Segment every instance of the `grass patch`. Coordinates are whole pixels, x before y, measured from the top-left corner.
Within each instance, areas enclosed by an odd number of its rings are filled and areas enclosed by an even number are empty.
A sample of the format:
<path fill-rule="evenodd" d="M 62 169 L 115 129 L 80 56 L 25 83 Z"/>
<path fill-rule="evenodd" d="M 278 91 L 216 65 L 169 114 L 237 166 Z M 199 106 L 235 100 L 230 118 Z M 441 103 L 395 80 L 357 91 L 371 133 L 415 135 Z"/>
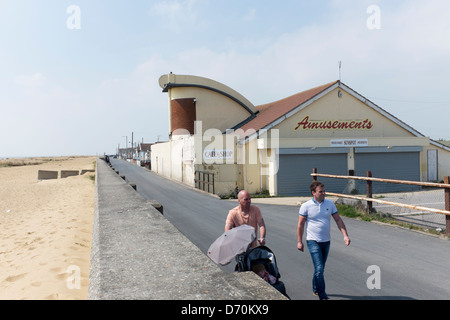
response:
<path fill-rule="evenodd" d="M 387 220 L 386 216 L 382 216 L 377 214 L 371 214 L 369 215 L 355 207 L 347 204 L 342 204 L 336 203 L 336 206 L 340 215 L 345 217 L 357 219 L 365 221 L 372 221 L 376 220 L 377 221 L 386 222 Z"/>
<path fill-rule="evenodd" d="M 263 190 L 262 192 L 254 194 L 251 194 L 251 198 L 271 198 L 270 194 L 268 190 Z M 218 196 L 222 199 L 237 199 L 237 195 L 236 192 L 231 192 L 228 194 L 219 194 Z"/>
<path fill-rule="evenodd" d="M 95 174 L 96 168 L 96 161 L 95 159 L 92 163 L 94 172 L 93 173 L 89 173 L 85 176 L 89 179 L 95 184 L 96 172 Z"/>
<path fill-rule="evenodd" d="M 357 219 L 359 220 L 372 222 L 372 221 L 385 223 L 405 228 L 412 230 L 416 230 L 426 232 L 432 234 L 438 235 L 442 235 L 443 231 L 440 232 L 435 230 L 432 228 L 425 228 L 409 223 L 402 222 L 393 218 L 388 214 L 384 214 L 374 213 L 368 214 L 350 205 L 336 203 L 336 206 L 340 215 L 345 217 Z"/>
<path fill-rule="evenodd" d="M 252 198 L 269 198 L 271 197 L 269 191 L 267 190 L 263 190 L 262 192 L 254 194 L 251 195 Z"/>
<path fill-rule="evenodd" d="M 17 167 L 21 166 L 38 165 L 44 163 L 44 161 L 43 160 L 31 159 L 6 159 L 0 161 L 0 167 Z"/>
<path fill-rule="evenodd" d="M 89 179 L 95 184 L 95 173 L 93 174 L 88 174 L 86 177 Z"/>
<path fill-rule="evenodd" d="M 361 216 L 361 213 L 358 213 L 354 207 L 349 205 L 341 204 L 336 204 L 337 210 L 338 208 L 339 215 L 351 218 L 357 218 Z"/>
<path fill-rule="evenodd" d="M 68 156 L 70 157 L 41 157 L 19 158 L 11 158 L 1 159 L 0 162 L 0 167 L 12 167 L 27 166 L 38 165 L 51 162 L 68 160 L 69 159 L 74 158 L 77 156 L 72 157 Z"/>

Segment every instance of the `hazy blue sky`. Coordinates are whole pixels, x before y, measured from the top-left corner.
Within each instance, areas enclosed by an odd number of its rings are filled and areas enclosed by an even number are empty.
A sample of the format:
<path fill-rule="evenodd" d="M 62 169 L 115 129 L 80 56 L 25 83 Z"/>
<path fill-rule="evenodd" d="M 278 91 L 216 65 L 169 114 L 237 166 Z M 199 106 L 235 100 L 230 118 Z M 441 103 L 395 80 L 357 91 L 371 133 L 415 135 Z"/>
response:
<path fill-rule="evenodd" d="M 0 102 L 1 120 L 0 157 L 19 156 L 75 155 L 113 153 L 118 145 L 125 146 L 125 135 L 130 139 L 133 131 L 136 140 L 150 142 L 168 139 L 168 110 L 167 93 L 162 93 L 157 81 L 160 76 L 169 72 L 207 77 L 225 84 L 239 92 L 256 105 L 267 103 L 338 79 L 338 61 L 342 61 L 342 81 L 358 92 L 425 135 L 435 139 L 450 139 L 450 62 L 450 0 L 371 0 L 304 1 L 300 0 L 267 1 L 263 0 L 77 0 L 0 0 Z"/>

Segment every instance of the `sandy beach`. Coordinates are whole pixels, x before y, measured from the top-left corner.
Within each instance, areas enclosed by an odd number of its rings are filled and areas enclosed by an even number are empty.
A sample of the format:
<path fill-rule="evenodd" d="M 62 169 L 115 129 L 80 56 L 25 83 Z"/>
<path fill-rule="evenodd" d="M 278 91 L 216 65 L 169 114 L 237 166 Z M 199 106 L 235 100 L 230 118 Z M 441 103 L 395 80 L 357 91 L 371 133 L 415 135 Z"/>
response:
<path fill-rule="evenodd" d="M 91 172 L 76 176 L 54 179 L 37 181 L 38 170 L 70 170 L 95 169 L 96 157 L 60 157 L 52 158 L 19 159 L 29 165 L 11 166 L 11 160 L 0 160 L 0 298 L 13 300 L 22 299 L 43 299 L 48 300 L 87 299 L 88 289 L 93 215 L 94 213 L 95 173 Z"/>

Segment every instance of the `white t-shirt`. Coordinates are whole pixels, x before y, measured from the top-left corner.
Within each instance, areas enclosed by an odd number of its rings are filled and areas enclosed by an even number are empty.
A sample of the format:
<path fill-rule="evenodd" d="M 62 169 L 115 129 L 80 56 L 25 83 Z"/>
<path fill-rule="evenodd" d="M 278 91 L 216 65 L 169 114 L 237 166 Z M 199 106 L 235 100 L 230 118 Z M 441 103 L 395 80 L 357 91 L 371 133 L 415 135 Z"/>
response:
<path fill-rule="evenodd" d="M 306 240 L 314 240 L 318 242 L 323 242 L 330 241 L 330 220 L 332 215 L 338 213 L 337 209 L 335 205 L 331 200 L 325 199 L 320 203 L 312 199 L 302 204 L 299 210 L 299 214 L 307 218 L 306 223 Z"/>

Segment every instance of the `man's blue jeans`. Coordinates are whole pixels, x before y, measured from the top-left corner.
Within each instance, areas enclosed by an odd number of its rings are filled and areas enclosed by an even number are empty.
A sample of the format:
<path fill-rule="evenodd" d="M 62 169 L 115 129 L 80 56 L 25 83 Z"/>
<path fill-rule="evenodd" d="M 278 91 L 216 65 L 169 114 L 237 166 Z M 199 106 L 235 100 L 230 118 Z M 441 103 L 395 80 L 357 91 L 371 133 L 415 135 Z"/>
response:
<path fill-rule="evenodd" d="M 330 246 L 330 241 L 324 242 L 318 242 L 311 240 L 307 240 L 307 245 L 313 262 L 314 268 L 314 274 L 313 278 L 312 283 L 313 292 L 317 293 L 320 299 L 328 299 L 325 289 L 324 271 L 327 258 Z"/>

